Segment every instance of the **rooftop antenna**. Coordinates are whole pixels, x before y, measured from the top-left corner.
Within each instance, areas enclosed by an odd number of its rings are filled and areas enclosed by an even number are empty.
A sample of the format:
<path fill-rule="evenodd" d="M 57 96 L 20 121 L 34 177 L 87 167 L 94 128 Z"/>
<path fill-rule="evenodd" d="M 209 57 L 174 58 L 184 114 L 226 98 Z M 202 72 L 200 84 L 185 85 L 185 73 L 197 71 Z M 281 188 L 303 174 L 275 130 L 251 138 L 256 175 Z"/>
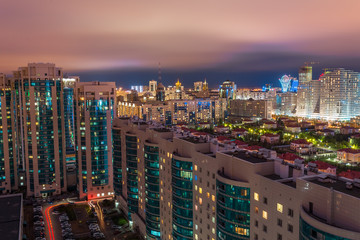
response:
<path fill-rule="evenodd" d="M 158 66 L 158 85 L 160 83 L 162 79 L 161 72 L 161 65 L 159 61 Z"/>

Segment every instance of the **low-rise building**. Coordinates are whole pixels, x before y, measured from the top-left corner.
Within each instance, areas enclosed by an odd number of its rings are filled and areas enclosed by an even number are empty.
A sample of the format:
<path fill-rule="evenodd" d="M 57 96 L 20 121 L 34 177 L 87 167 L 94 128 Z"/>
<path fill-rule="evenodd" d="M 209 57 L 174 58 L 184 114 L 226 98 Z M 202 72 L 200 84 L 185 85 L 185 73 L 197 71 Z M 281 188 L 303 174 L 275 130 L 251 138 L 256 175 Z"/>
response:
<path fill-rule="evenodd" d="M 285 125 L 285 131 L 293 133 L 299 133 L 301 132 L 301 128 L 299 124 L 297 123 L 293 124 L 289 124 Z"/>
<path fill-rule="evenodd" d="M 273 129 L 277 128 L 277 123 L 273 121 L 268 120 L 264 120 L 263 123 L 262 128 L 269 129 Z"/>
<path fill-rule="evenodd" d="M 315 130 L 323 130 L 328 128 L 328 123 L 316 123 L 315 126 Z"/>
<path fill-rule="evenodd" d="M 248 131 L 246 129 L 242 128 L 236 128 L 238 129 L 233 129 L 231 132 L 231 136 L 237 138 L 235 137 L 239 137 L 244 136 L 248 134 Z"/>
<path fill-rule="evenodd" d="M 323 173 L 327 173 L 329 174 L 336 175 L 336 169 L 338 169 L 334 166 L 328 163 L 321 161 L 313 161 L 308 164 L 310 164 L 311 163 L 315 165 L 318 170 L 319 171 Z"/>
<path fill-rule="evenodd" d="M 304 139 L 299 139 L 292 141 L 290 144 L 290 149 L 298 153 L 303 154 L 307 154 L 313 151 L 313 144 Z"/>
<path fill-rule="evenodd" d="M 340 134 L 346 134 L 344 135 L 359 133 L 359 129 L 353 127 L 347 126 L 340 128 Z"/>
<path fill-rule="evenodd" d="M 343 162 L 360 162 L 360 150 L 349 148 L 345 148 L 337 151 L 337 159 L 342 161 Z"/>
<path fill-rule="evenodd" d="M 280 139 L 280 135 L 268 133 L 264 134 L 260 137 L 261 142 L 266 142 L 264 143 L 272 144 L 279 143 Z"/>
<path fill-rule="evenodd" d="M 335 135 L 335 131 L 334 131 L 330 129 L 323 129 L 319 130 L 316 132 L 318 135 L 325 136 L 333 136 Z"/>
<path fill-rule="evenodd" d="M 293 164 L 295 163 L 295 160 L 303 160 L 303 158 L 302 158 L 296 154 L 288 152 L 285 153 L 277 155 L 279 156 L 277 157 L 283 160 L 288 163 Z"/>
<path fill-rule="evenodd" d="M 23 223 L 24 219 L 23 206 L 23 196 L 20 192 L 19 194 L 12 194 L 0 196 L 0 229 L 1 239 L 8 240 L 19 240 L 26 239 L 23 235 Z"/>
<path fill-rule="evenodd" d="M 219 133 L 228 133 L 229 131 L 229 127 L 223 126 L 224 125 L 219 125 L 214 127 L 214 132 Z"/>

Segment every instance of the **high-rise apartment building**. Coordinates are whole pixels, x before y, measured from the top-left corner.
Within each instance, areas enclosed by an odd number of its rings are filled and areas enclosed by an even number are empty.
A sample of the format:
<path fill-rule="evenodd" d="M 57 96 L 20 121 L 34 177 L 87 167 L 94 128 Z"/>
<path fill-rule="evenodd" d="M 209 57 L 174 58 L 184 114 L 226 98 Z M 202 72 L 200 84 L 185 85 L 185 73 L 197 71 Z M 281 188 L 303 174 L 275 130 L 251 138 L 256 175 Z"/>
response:
<path fill-rule="evenodd" d="M 280 106 L 278 110 L 278 113 L 282 115 L 287 115 L 291 116 L 296 114 L 297 102 L 297 94 L 296 92 L 292 92 L 288 91 L 290 92 L 279 93 L 278 96 L 280 99 Z"/>
<path fill-rule="evenodd" d="M 321 86 L 320 95 L 320 116 L 329 120 L 349 120 L 355 116 L 359 115 L 360 109 L 360 86 L 359 73 L 350 70 L 346 70 L 342 68 L 338 68 L 333 70 L 327 71 L 320 77 Z"/>
<path fill-rule="evenodd" d="M 156 96 L 156 91 L 158 87 L 157 86 L 158 84 L 156 80 L 152 80 L 150 81 L 149 82 L 149 92 L 152 93 L 153 96 Z"/>
<path fill-rule="evenodd" d="M 260 118 L 265 118 L 270 119 L 273 113 L 273 102 L 270 100 L 255 100 L 251 99 L 247 100 L 241 100 L 238 99 L 230 101 L 230 115 L 234 117 Z"/>
<path fill-rule="evenodd" d="M 75 136 L 74 110 L 74 92 L 75 84 L 79 81 L 79 77 L 66 77 L 68 78 L 63 78 L 63 85 L 64 113 L 65 134 L 66 142 L 66 163 L 69 164 L 75 164 L 76 162 Z"/>
<path fill-rule="evenodd" d="M 113 196 L 113 180 L 112 157 L 112 132 L 111 128 L 114 115 L 116 111 L 115 98 L 115 82 L 77 82 L 75 86 L 75 119 L 76 141 L 78 172 L 78 189 L 80 198 L 86 198 L 91 199 L 95 198 Z"/>
<path fill-rule="evenodd" d="M 119 163 L 116 167 L 119 173 L 115 184 L 116 198 L 124 212 L 130 216 L 131 220 L 148 239 L 290 239 L 294 240 L 327 239 L 360 239 L 360 221 L 358 217 L 360 212 L 356 207 L 360 202 L 358 182 L 321 173 L 315 168 L 306 168 L 301 160 L 290 164 L 278 158 L 275 151 L 264 149 L 250 151 L 238 148 L 230 143 L 220 153 L 218 144 L 214 139 L 192 137 L 190 132 L 160 128 L 141 122 L 133 122 L 128 119 L 114 119 L 113 130 L 117 136 L 114 140 L 114 157 Z"/>
<path fill-rule="evenodd" d="M 65 159 L 66 149 L 64 129 L 63 87 L 62 83 L 63 75 L 62 70 L 53 64 L 47 63 L 31 63 L 26 67 L 20 67 L 19 70 L 14 72 L 13 80 L 15 95 L 14 93 L 15 115 L 14 121 L 17 127 L 17 151 L 18 163 L 21 168 L 26 170 L 27 191 L 27 195 L 37 197 L 58 194 L 66 190 L 66 178 Z"/>
<path fill-rule="evenodd" d="M 15 139 L 16 133 L 16 128 L 14 120 L 14 108 L 13 89 L 11 88 L 11 84 L 10 79 L 5 76 L 4 74 L 0 73 L 0 193 L 8 193 L 18 188 L 17 160 L 16 143 Z"/>
<path fill-rule="evenodd" d="M 311 88 L 310 84 L 312 80 L 312 66 L 302 66 L 299 70 L 299 82 L 297 100 L 297 115 L 302 117 L 306 117 L 309 113 L 311 111 L 308 102 L 310 95 L 309 89 Z"/>

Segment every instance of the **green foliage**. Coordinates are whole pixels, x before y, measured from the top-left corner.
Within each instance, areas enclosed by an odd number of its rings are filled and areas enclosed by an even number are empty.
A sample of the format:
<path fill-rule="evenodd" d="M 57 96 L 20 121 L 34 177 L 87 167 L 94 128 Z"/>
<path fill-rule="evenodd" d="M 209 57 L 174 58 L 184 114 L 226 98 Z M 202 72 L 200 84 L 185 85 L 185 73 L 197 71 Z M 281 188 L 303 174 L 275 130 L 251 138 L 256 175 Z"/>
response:
<path fill-rule="evenodd" d="M 121 215 L 114 215 L 116 216 L 112 216 L 111 219 L 115 225 L 117 225 L 121 226 L 127 223 L 127 220 Z"/>

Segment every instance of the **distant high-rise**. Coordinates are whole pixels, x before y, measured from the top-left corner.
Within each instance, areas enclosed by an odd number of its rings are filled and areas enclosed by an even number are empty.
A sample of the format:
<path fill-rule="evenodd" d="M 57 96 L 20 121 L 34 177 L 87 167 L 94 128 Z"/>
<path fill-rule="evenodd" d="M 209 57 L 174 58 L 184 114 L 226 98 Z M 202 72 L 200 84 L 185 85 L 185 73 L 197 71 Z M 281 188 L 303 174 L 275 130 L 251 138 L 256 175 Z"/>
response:
<path fill-rule="evenodd" d="M 66 190 L 66 179 L 65 156 L 66 150 L 64 128 L 63 87 L 62 83 L 63 75 L 62 70 L 49 63 L 45 64 L 41 63 L 31 63 L 26 67 L 20 67 L 19 70 L 14 72 L 14 77 L 13 81 L 15 93 L 15 105 L 16 117 L 14 120 L 17 126 L 17 140 L 19 165 L 26 170 L 27 192 L 27 196 L 33 196 L 37 197 L 58 194 Z"/>
<path fill-rule="evenodd" d="M 113 195 L 113 180 L 112 157 L 112 132 L 111 130 L 112 122 L 115 112 L 115 82 L 77 82 L 75 88 L 75 118 L 76 140 L 78 171 L 78 184 L 79 198 L 86 198 L 90 199 L 104 197 L 108 197 Z"/>
<path fill-rule="evenodd" d="M 346 70 L 342 68 L 338 68 L 330 71 L 326 71 L 320 78 L 321 83 L 320 94 L 320 116 L 329 120 L 349 120 L 353 117 L 359 115 L 360 109 L 360 88 L 359 73 L 350 70 Z"/>
<path fill-rule="evenodd" d="M 152 80 L 150 81 L 149 82 L 149 93 L 150 91 L 153 95 L 154 96 L 156 95 L 157 85 L 158 84 L 157 81 L 153 80 Z"/>
<path fill-rule="evenodd" d="M 17 173 L 16 141 L 15 140 L 16 132 L 16 128 L 14 120 L 14 103 L 10 79 L 5 76 L 4 74 L 0 73 L 0 193 L 8 193 L 12 190 L 17 189 L 18 184 Z"/>
<path fill-rule="evenodd" d="M 311 107 L 315 105 L 309 103 L 317 101 L 313 98 L 318 96 L 318 94 L 316 94 L 312 96 L 311 94 L 312 84 L 313 84 L 312 77 L 312 66 L 302 66 L 299 70 L 299 84 L 297 90 L 298 91 L 297 98 L 297 107 L 296 112 L 297 116 L 304 117 L 308 117 L 312 115 L 314 111 L 313 107 Z"/>
<path fill-rule="evenodd" d="M 163 84 L 161 83 L 160 82 L 157 86 L 156 93 L 156 100 L 159 101 L 165 101 L 165 88 Z"/>

